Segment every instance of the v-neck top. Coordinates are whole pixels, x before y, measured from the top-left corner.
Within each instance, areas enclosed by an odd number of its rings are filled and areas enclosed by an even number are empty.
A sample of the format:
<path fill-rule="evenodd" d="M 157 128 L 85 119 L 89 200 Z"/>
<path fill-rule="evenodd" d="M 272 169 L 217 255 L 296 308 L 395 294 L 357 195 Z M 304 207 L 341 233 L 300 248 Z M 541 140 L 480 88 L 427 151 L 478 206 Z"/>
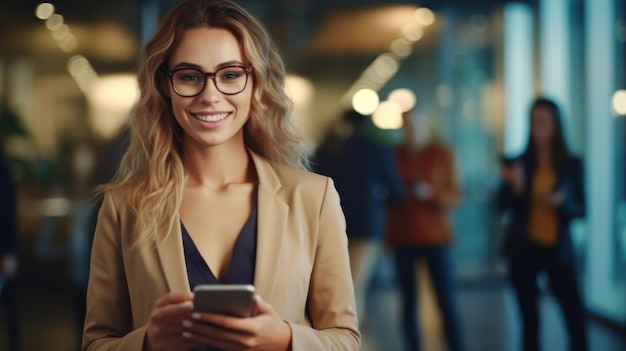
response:
<path fill-rule="evenodd" d="M 243 227 L 236 240 L 228 267 L 226 276 L 224 281 L 220 282 L 206 263 L 181 220 L 182 238 L 187 274 L 190 287 L 192 291 L 197 285 L 204 284 L 253 284 L 254 280 L 256 256 L 257 228 L 257 211 L 255 208 Z M 220 349 L 208 346 L 203 346 L 194 348 L 188 351 L 220 351 Z"/>
<path fill-rule="evenodd" d="M 255 271 L 257 231 L 257 211 L 255 208 L 243 227 L 236 240 L 228 267 L 226 277 L 221 283 L 202 257 L 199 251 L 181 220 L 182 237 L 188 280 L 192 291 L 196 286 L 202 284 L 253 284 Z"/>

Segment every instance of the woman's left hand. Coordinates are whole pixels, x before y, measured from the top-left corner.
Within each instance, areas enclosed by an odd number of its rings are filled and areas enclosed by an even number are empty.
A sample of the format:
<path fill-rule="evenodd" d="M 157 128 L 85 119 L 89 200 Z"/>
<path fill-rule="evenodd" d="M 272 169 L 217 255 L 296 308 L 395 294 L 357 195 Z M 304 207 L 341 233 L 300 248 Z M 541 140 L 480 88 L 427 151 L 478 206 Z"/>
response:
<path fill-rule="evenodd" d="M 566 194 L 564 190 L 560 190 L 549 193 L 547 197 L 548 201 L 552 206 L 557 207 L 561 205 L 564 202 Z"/>
<path fill-rule="evenodd" d="M 186 331 L 183 335 L 195 342 L 233 351 L 240 350 L 289 350 L 291 342 L 291 329 L 287 323 L 281 319 L 272 306 L 264 300 L 257 294 L 254 300 L 254 315 L 249 318 L 241 318 L 209 313 L 193 313 L 192 320 L 184 321 L 183 325 Z"/>

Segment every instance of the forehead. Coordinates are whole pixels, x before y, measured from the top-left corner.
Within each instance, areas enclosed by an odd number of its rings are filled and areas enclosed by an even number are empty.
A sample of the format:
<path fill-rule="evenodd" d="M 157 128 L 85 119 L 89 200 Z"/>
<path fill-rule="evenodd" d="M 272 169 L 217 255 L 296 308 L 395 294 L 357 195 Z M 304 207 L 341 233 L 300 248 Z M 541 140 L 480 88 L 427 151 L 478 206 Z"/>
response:
<path fill-rule="evenodd" d="M 169 60 L 170 67 L 174 66 L 182 62 L 189 63 L 197 65 L 206 70 L 213 70 L 220 64 L 225 62 L 234 61 L 243 62 L 244 60 L 240 43 L 237 39 L 230 31 L 220 28 L 201 27 L 187 30 L 183 32 L 177 45 Z"/>
<path fill-rule="evenodd" d="M 534 120 L 538 118 L 544 120 L 551 120 L 552 118 L 551 111 L 547 107 L 539 105 L 534 107 L 533 108 L 531 112 L 531 116 Z"/>

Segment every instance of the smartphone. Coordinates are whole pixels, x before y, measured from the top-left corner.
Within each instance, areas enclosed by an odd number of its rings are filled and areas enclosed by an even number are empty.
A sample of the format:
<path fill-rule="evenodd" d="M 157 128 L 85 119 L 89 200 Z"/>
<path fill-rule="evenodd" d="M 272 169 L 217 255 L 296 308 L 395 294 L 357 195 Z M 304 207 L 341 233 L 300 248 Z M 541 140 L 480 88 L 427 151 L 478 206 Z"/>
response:
<path fill-rule="evenodd" d="M 199 312 L 206 312 L 226 315 L 243 318 L 251 316 L 254 296 L 256 291 L 254 285 L 220 284 L 210 285 L 199 285 L 195 287 L 193 291 L 194 297 L 194 311 Z"/>

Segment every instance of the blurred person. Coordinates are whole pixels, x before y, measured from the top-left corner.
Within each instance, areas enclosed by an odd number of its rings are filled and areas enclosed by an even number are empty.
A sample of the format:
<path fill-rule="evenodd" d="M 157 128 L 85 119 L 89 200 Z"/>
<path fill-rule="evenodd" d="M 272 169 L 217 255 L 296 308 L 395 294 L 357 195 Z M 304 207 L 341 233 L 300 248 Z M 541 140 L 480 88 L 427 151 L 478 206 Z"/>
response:
<path fill-rule="evenodd" d="M 17 308 L 17 298 L 14 279 L 17 273 L 19 260 L 18 255 L 17 220 L 17 210 L 16 187 L 12 174 L 10 163 L 2 148 L 0 148 L 0 302 L 3 308 L 5 321 L 7 328 L 8 343 L 6 346 L 11 351 L 21 350 L 21 343 L 19 323 Z"/>
<path fill-rule="evenodd" d="M 407 349 L 413 351 L 421 349 L 420 327 L 418 323 L 417 305 L 418 297 L 415 264 L 418 259 L 425 261 L 436 297 L 444 328 L 448 349 L 456 351 L 463 350 L 462 333 L 455 298 L 455 288 L 453 267 L 450 250 L 450 246 L 453 242 L 453 234 L 447 213 L 459 203 L 461 193 L 455 165 L 454 153 L 450 148 L 433 138 L 427 115 L 414 109 L 403 114 L 405 140 L 396 148 L 395 153 L 403 181 L 407 190 L 407 198 L 403 203 L 390 205 L 387 226 L 387 242 L 393 248 L 396 270 L 401 289 L 403 305 L 402 325 Z"/>
<path fill-rule="evenodd" d="M 577 280 L 574 253 L 569 224 L 573 218 L 586 215 L 582 161 L 569 152 L 564 138 L 561 113 L 554 101 L 539 97 L 533 104 L 530 113 L 530 130 L 527 148 L 522 155 L 505 163 L 501 169 L 502 183 L 498 196 L 499 208 L 508 210 L 511 216 L 503 248 L 509 264 L 509 276 L 515 290 L 523 327 L 523 350 L 540 350 L 539 339 L 539 314 L 537 277 L 542 271 L 547 274 L 551 289 L 558 300 L 565 318 L 571 350 L 587 350 L 587 338 L 585 314 Z"/>
<path fill-rule="evenodd" d="M 243 8 L 227 0 L 187 0 L 167 13 L 145 49 L 138 75 L 140 96 L 130 121 L 130 143 L 114 181 L 99 188 L 104 197 L 96 225 L 91 260 L 83 341 L 83 350 L 168 351 L 187 350 L 358 350 L 360 342 L 348 256 L 345 222 L 332 179 L 306 171 L 309 156 L 302 139 L 291 124 L 291 103 L 284 91 L 285 70 L 283 62 L 265 27 Z M 193 311 L 193 288 L 202 284 L 255 284 L 254 314 L 247 319 Z"/>
<path fill-rule="evenodd" d="M 333 134 L 320 148 L 316 154 L 313 168 L 316 172 L 331 177 L 334 181 L 341 200 L 341 205 L 346 218 L 350 264 L 355 290 L 358 316 L 362 322 L 367 317 L 366 310 L 367 292 L 373 277 L 382 249 L 387 201 L 401 201 L 404 197 L 404 187 L 398 173 L 398 168 L 391 149 L 375 141 L 368 133 L 367 128 L 369 119 L 352 109 L 344 113 L 343 120 L 352 126 L 352 132 L 346 140 L 341 141 Z"/>

